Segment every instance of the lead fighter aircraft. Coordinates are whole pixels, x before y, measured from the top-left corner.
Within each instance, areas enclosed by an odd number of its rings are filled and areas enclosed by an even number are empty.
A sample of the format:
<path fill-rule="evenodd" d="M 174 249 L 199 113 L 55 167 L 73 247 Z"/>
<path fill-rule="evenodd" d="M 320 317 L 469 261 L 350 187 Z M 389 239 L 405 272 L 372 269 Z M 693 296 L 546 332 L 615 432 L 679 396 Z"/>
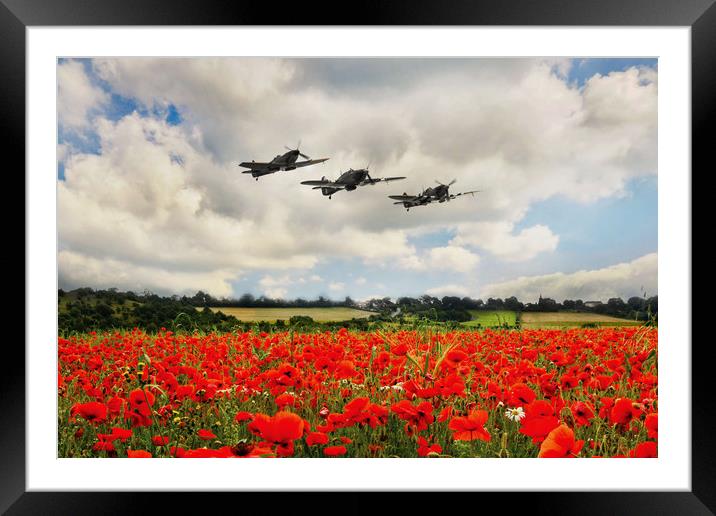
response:
<path fill-rule="evenodd" d="M 388 182 L 405 179 L 405 176 L 398 177 L 372 178 L 369 173 L 367 165 L 365 169 L 350 169 L 342 173 L 335 181 L 328 180 L 324 177 L 320 180 L 312 180 L 300 182 L 301 184 L 312 186 L 316 189 L 320 189 L 323 195 L 331 198 L 333 194 L 341 190 L 352 191 L 356 189 L 360 186 L 373 185 L 379 182 Z"/>
<path fill-rule="evenodd" d="M 327 161 L 330 158 L 325 158 L 313 160 L 308 156 L 299 151 L 300 140 L 295 150 L 285 146 L 288 151 L 282 155 L 278 155 L 269 162 L 259 162 L 253 161 L 240 163 L 239 166 L 251 169 L 243 171 L 241 173 L 250 173 L 257 181 L 260 176 L 272 174 L 278 171 L 285 171 L 320 163 Z M 299 155 L 308 161 L 297 162 Z"/>
<path fill-rule="evenodd" d="M 398 205 L 402 204 L 408 212 L 411 207 L 422 206 L 435 202 L 442 203 L 456 198 L 460 196 L 469 194 L 473 195 L 481 191 L 470 191 L 453 194 L 449 194 L 449 187 L 457 181 L 454 178 L 448 185 L 435 181 L 439 186 L 428 188 L 424 190 L 419 194 L 415 195 L 408 195 L 406 192 L 401 195 L 390 195 L 388 197 L 398 202 L 392 203 Z"/>

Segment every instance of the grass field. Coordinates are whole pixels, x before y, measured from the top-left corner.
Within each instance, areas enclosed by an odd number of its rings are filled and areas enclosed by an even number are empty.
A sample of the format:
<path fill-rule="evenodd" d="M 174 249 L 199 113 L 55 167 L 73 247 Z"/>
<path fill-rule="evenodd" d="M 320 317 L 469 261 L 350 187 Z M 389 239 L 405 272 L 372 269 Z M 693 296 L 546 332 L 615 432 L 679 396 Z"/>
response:
<path fill-rule="evenodd" d="M 68 303 L 74 303 L 76 304 L 81 302 L 95 307 L 100 301 L 99 299 L 89 296 L 80 301 L 75 297 L 70 297 L 66 296 L 58 299 L 58 309 L 59 313 L 64 313 L 68 311 Z M 108 303 L 115 312 L 120 309 L 130 309 L 142 304 L 139 302 L 131 300 L 127 300 L 124 304 L 114 303 Z"/>
<path fill-rule="evenodd" d="M 567 312 L 523 312 L 521 318 L 522 327 L 531 329 L 538 328 L 563 327 L 573 327 L 588 323 L 600 326 L 630 326 L 643 324 L 642 322 L 618 318 L 601 314 L 591 313 Z"/>
<path fill-rule="evenodd" d="M 212 307 L 211 310 L 215 312 L 220 311 L 227 315 L 231 315 L 242 321 L 267 321 L 272 322 L 278 319 L 287 320 L 294 316 L 301 315 L 310 317 L 316 321 L 340 321 L 349 320 L 353 318 L 366 318 L 374 314 L 372 312 L 344 307 L 314 308 L 251 308 L 229 307 Z"/>
<path fill-rule="evenodd" d="M 592 313 L 564 312 L 523 312 L 521 316 L 521 327 L 532 329 L 539 328 L 578 327 L 584 324 L 593 324 L 597 326 L 630 326 L 643 324 L 641 322 Z M 515 326 L 517 314 L 513 311 L 503 310 L 490 311 L 470 310 L 473 320 L 461 324 L 468 327 L 490 327 L 505 325 Z"/>
<path fill-rule="evenodd" d="M 471 321 L 465 322 L 462 324 L 469 327 L 475 327 L 479 325 L 483 327 L 500 326 L 506 323 L 511 326 L 516 325 L 516 312 L 505 310 L 489 311 L 471 310 L 469 311 L 473 318 Z"/>

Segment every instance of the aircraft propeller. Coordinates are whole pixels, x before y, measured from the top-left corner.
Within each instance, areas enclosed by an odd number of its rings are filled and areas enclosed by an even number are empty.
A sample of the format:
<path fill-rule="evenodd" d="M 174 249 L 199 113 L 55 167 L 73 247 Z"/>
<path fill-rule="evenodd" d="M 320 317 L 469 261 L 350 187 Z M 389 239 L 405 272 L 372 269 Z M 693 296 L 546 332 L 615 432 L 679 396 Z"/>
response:
<path fill-rule="evenodd" d="M 301 142 L 301 140 L 299 140 L 297 144 L 295 149 L 292 149 L 285 145 L 284 146 L 287 150 L 292 151 L 298 151 L 299 155 L 308 160 L 310 160 L 312 159 L 308 156 L 304 154 L 299 151 Z"/>

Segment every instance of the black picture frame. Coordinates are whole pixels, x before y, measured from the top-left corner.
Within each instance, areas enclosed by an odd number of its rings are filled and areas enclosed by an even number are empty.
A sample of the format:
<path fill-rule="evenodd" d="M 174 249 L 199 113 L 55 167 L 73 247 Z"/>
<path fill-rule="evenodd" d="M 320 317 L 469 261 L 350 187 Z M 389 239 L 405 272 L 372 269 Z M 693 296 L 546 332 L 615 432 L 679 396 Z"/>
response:
<path fill-rule="evenodd" d="M 447 3 L 424 0 L 405 2 L 381 2 L 377 0 L 352 3 L 349 10 L 337 3 L 307 2 L 284 4 L 213 1 L 182 3 L 166 0 L 0 0 L 0 120 L 0 139 L 6 147 L 5 158 L 25 170 L 25 31 L 28 26 L 129 25 L 492 25 L 543 26 L 687 26 L 691 28 L 692 111 L 692 168 L 706 168 L 707 152 L 714 146 L 707 130 L 716 101 L 716 0 L 557 0 L 494 2 L 455 0 Z M 692 490 L 688 492 L 559 492 L 537 493 L 480 493 L 478 497 L 493 497 L 495 502 L 538 513 L 621 514 L 716 514 L 716 462 L 712 421 L 711 366 L 708 355 L 709 339 L 701 343 L 683 342 L 692 349 Z M 151 505 L 161 505 L 163 513 L 183 512 L 189 493 L 167 493 L 25 492 L 25 354 L 18 344 L 5 345 L 7 365 L 0 376 L 0 478 L 0 511 L 15 514 L 145 513 Z M 375 500 L 357 493 L 344 494 L 342 504 L 351 512 L 366 514 L 375 509 Z M 401 503 L 404 512 L 432 505 L 445 507 L 442 498 L 418 493 Z M 231 494 L 206 493 L 215 507 L 230 496 L 240 496 L 246 501 L 247 493 Z M 294 493 L 291 504 L 302 505 L 315 494 Z"/>

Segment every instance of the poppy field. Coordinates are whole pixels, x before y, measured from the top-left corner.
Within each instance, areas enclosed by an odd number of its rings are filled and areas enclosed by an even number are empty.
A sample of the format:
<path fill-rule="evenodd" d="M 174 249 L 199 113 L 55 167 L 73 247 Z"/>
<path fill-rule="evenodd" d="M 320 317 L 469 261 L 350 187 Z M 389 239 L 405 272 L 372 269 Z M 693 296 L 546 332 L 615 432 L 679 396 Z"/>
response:
<path fill-rule="evenodd" d="M 78 334 L 58 338 L 58 457 L 215 457 L 219 458 L 292 457 L 434 458 L 447 457 L 543 458 L 656 457 L 658 436 L 657 330 L 648 326 L 567 330 L 435 331 L 428 329 L 399 331 L 299 333 L 239 333 L 177 334 L 164 330 L 151 335 L 140 330 Z"/>

